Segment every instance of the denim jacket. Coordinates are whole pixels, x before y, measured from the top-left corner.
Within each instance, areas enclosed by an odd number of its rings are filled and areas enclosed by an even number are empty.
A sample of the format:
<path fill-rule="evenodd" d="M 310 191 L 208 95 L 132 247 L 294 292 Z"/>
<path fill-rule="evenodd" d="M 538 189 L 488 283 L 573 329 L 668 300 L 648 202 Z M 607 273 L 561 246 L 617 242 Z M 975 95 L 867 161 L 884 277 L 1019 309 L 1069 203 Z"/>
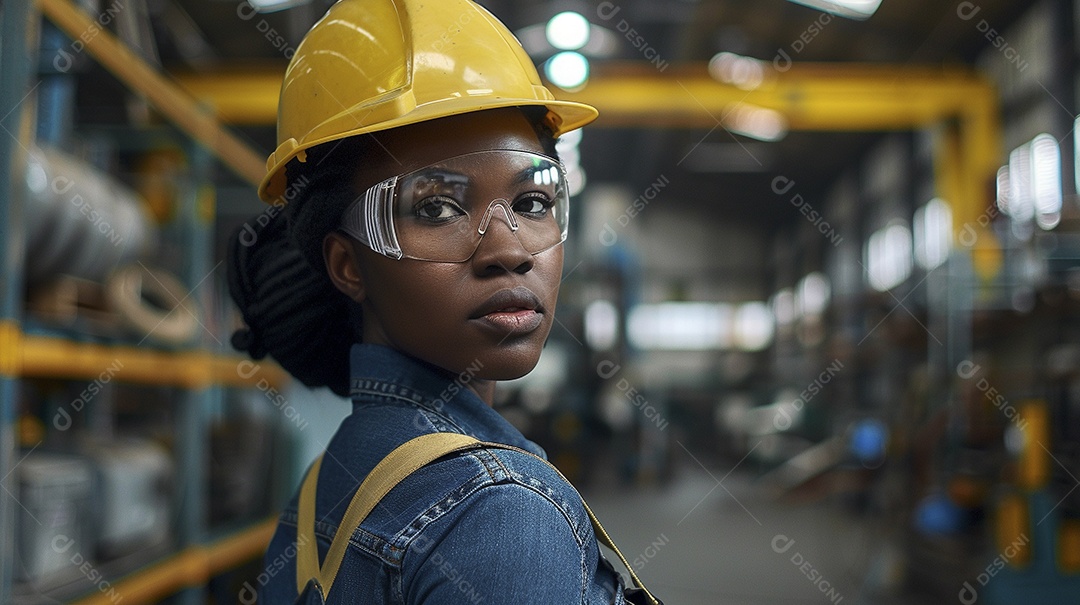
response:
<path fill-rule="evenodd" d="M 506 450 L 478 449 L 445 457 L 415 472 L 392 490 L 354 532 L 328 598 L 328 604 L 578 604 L 623 603 L 623 580 L 600 554 L 593 529 L 576 490 L 545 464 L 523 453 Z M 411 438 L 430 432 L 458 432 L 483 440 L 512 445 L 544 456 L 543 450 L 530 441 L 469 389 L 470 369 L 456 377 L 389 348 L 375 345 L 354 345 L 351 354 L 353 413 L 346 418 L 329 444 L 319 472 L 315 526 L 320 559 L 324 558 L 344 511 L 360 482 L 387 453 Z M 259 602 L 275 605 L 294 602 L 297 596 L 295 562 L 297 499 L 295 495 L 282 514 L 265 558 L 266 566 L 258 580 Z"/>

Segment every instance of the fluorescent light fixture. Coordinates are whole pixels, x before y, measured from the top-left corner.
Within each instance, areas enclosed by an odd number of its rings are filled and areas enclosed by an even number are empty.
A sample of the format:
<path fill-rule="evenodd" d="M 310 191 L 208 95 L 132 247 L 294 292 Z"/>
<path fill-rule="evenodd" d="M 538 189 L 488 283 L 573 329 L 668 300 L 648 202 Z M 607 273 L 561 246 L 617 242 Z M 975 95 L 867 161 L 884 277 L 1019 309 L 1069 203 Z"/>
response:
<path fill-rule="evenodd" d="M 1021 223 L 1029 223 L 1033 220 L 1035 213 L 1035 205 L 1032 195 L 1031 146 L 1026 143 L 1010 152 L 1008 170 L 1009 192 L 1007 209 L 1009 216 L 1014 220 Z"/>
<path fill-rule="evenodd" d="M 796 311 L 794 291 L 790 288 L 784 288 L 775 293 L 770 302 L 772 310 L 778 325 L 785 326 L 792 324 L 796 317 Z"/>
<path fill-rule="evenodd" d="M 950 253 L 953 236 L 951 210 L 947 204 L 939 198 L 935 198 L 917 210 L 914 217 L 914 251 L 916 263 L 924 269 L 929 270 L 935 269 L 946 261 Z"/>
<path fill-rule="evenodd" d="M 1043 230 L 1049 230 L 1057 226 L 1061 219 L 1062 197 L 1061 164 L 1060 149 L 1056 139 L 1051 135 L 1044 133 L 1036 136 L 1030 143 L 1031 148 L 1032 196 L 1034 204 L 1036 222 Z"/>
<path fill-rule="evenodd" d="M 640 304 L 631 309 L 627 321 L 627 334 L 629 342 L 636 348 L 646 350 L 715 350 L 730 349 L 733 343 L 733 312 L 730 305 L 719 303 L 666 302 L 658 304 Z"/>
<path fill-rule="evenodd" d="M 594 301 L 586 307 L 584 318 L 585 338 L 591 349 L 598 351 L 609 351 L 617 344 L 620 318 L 618 310 L 612 302 L 603 299 Z"/>
<path fill-rule="evenodd" d="M 858 20 L 865 20 L 872 16 L 880 6 L 882 0 L 790 0 L 791 2 L 840 16 Z"/>
<path fill-rule="evenodd" d="M 575 91 L 584 86 L 589 76 L 589 62 L 582 54 L 572 51 L 563 51 L 550 58 L 545 65 L 545 72 L 551 83 L 567 91 Z"/>
<path fill-rule="evenodd" d="M 1009 167 L 1006 165 L 1000 167 L 997 172 L 996 179 L 996 203 L 999 210 L 1007 215 L 1010 213 L 1009 202 L 1011 191 Z"/>
<path fill-rule="evenodd" d="M 247 0 L 250 5 L 259 13 L 268 13 L 275 12 L 291 8 L 305 4 L 309 4 L 310 0 Z"/>
<path fill-rule="evenodd" d="M 774 318 L 769 308 L 765 303 L 756 301 L 742 304 L 736 309 L 734 317 L 734 343 L 739 349 L 752 352 L 763 350 L 771 343 L 774 333 Z"/>
<path fill-rule="evenodd" d="M 720 52 L 711 59 L 708 65 L 708 71 L 713 78 L 723 83 L 730 84 L 743 90 L 749 91 L 757 89 L 764 81 L 765 75 L 764 63 L 760 60 L 728 52 Z"/>
<path fill-rule="evenodd" d="M 868 282 L 875 290 L 883 292 L 902 284 L 912 273 L 912 231 L 903 223 L 894 223 L 873 233 L 870 237 L 864 251 Z"/>
<path fill-rule="evenodd" d="M 783 114 L 774 110 L 745 103 L 736 103 L 728 109 L 722 118 L 725 128 L 731 132 L 762 141 L 769 142 L 779 141 L 786 136 L 788 129 L 787 121 Z"/>
<path fill-rule="evenodd" d="M 555 15 L 548 21 L 545 31 L 547 40 L 552 47 L 562 50 L 578 50 L 582 48 L 589 42 L 591 24 L 582 14 L 572 11 L 566 11 Z"/>
<path fill-rule="evenodd" d="M 1011 218 L 1013 233 L 1018 237 L 1025 240 L 1030 239 L 1033 221 L 1046 231 L 1052 229 L 1060 223 L 1063 198 L 1062 187 L 1060 146 L 1055 138 L 1049 134 L 1043 133 L 1010 151 L 1008 165 L 1000 168 L 997 174 L 997 207 Z M 1074 157 L 1074 165 L 1080 166 L 1077 161 Z"/>
<path fill-rule="evenodd" d="M 830 285 L 827 277 L 822 272 L 814 272 L 806 275 L 797 285 L 795 297 L 795 306 L 797 317 L 820 316 L 827 309 L 831 294 Z"/>

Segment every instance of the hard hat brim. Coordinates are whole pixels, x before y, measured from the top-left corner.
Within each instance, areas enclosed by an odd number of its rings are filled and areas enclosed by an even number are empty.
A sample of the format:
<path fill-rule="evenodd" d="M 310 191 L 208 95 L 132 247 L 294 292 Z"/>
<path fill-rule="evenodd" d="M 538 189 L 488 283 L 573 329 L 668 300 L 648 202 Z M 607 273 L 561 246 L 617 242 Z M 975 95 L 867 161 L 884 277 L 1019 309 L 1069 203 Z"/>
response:
<path fill-rule="evenodd" d="M 401 117 L 336 133 L 332 135 L 301 142 L 292 139 L 281 144 L 267 161 L 267 174 L 259 185 L 258 194 L 263 201 L 275 205 L 284 205 L 290 201 L 285 166 L 297 156 L 303 161 L 304 152 L 316 146 L 354 136 L 384 131 L 399 127 L 450 116 L 479 111 L 511 107 L 544 107 L 548 109 L 546 122 L 556 137 L 589 124 L 598 117 L 598 111 L 590 105 L 570 101 L 511 98 L 480 100 L 474 97 L 465 97 L 417 107 Z"/>

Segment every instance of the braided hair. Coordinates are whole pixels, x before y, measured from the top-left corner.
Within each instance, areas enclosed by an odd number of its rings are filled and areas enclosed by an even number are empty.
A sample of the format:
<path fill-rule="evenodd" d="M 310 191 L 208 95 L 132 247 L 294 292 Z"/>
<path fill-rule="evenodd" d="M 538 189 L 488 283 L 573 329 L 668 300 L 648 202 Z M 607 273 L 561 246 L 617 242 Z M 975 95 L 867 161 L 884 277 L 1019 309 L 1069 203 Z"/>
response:
<path fill-rule="evenodd" d="M 352 345 L 362 341 L 362 307 L 337 289 L 328 277 L 322 252 L 325 235 L 338 228 L 342 215 L 359 194 L 354 187 L 356 173 L 369 153 L 377 153 L 365 136 L 356 136 L 308 149 L 305 163 L 294 159 L 286 168 L 288 183 L 285 206 L 274 205 L 256 219 L 242 225 L 229 237 L 227 272 L 230 294 L 240 310 L 246 327 L 236 331 L 231 337 L 232 346 L 258 360 L 270 355 L 295 378 L 311 388 L 325 386 L 340 396 L 349 396 L 349 352 Z M 546 154 L 557 159 L 555 138 L 542 119 L 545 109 L 525 106 L 521 109 L 535 126 L 541 144 Z"/>

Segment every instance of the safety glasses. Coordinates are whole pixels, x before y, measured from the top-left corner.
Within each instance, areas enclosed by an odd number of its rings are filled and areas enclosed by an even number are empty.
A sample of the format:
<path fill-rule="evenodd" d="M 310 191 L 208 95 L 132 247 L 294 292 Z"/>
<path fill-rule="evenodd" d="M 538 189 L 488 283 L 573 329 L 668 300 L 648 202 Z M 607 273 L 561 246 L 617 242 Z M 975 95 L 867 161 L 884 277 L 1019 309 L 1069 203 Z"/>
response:
<path fill-rule="evenodd" d="M 381 254 L 394 259 L 406 258 L 435 262 L 464 262 L 471 258 L 485 234 L 500 223 L 515 234 L 522 247 L 531 254 L 537 254 L 565 242 L 569 212 L 569 199 L 564 170 L 558 161 L 540 154 L 513 150 L 490 150 L 456 156 L 402 175 L 391 177 L 371 187 L 346 210 L 341 220 L 341 230 Z"/>

